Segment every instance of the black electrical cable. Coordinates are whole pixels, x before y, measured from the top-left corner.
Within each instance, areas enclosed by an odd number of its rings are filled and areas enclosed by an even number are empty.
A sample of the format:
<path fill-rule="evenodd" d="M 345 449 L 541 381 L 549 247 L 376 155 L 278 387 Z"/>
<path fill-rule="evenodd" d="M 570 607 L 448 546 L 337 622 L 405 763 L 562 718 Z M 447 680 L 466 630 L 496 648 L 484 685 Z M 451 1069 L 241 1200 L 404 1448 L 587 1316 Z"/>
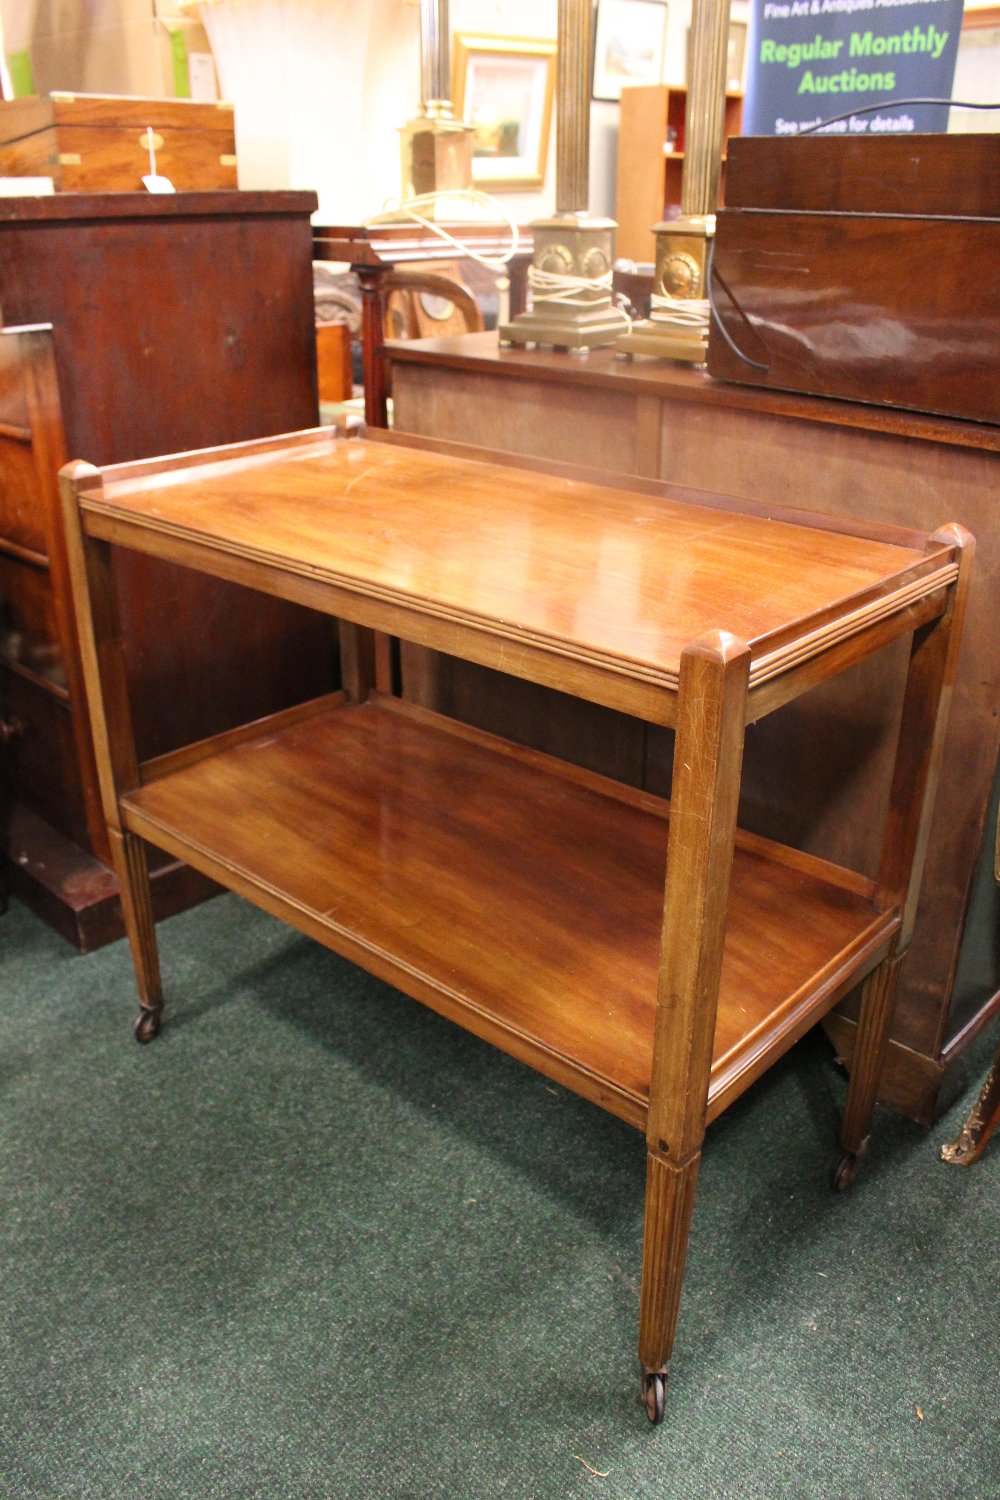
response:
<path fill-rule="evenodd" d="M 962 101 L 945 98 L 911 98 L 899 100 L 888 100 L 851 110 L 843 114 L 820 121 L 797 132 L 798 135 L 805 135 L 823 129 L 828 126 L 858 116 L 884 110 L 923 106 L 937 106 L 972 109 L 1000 109 L 1000 102 L 991 103 Z M 898 134 L 905 132 L 888 132 Z"/>
<path fill-rule="evenodd" d="M 772 366 L 753 359 L 739 348 L 724 325 L 716 302 L 714 286 L 716 278 L 746 325 L 753 331 L 753 326 L 719 273 L 715 270 L 714 263 L 715 239 L 713 234 L 709 241 L 706 265 L 706 289 L 709 301 L 710 315 L 730 350 L 744 363 L 755 369 L 768 373 Z"/>

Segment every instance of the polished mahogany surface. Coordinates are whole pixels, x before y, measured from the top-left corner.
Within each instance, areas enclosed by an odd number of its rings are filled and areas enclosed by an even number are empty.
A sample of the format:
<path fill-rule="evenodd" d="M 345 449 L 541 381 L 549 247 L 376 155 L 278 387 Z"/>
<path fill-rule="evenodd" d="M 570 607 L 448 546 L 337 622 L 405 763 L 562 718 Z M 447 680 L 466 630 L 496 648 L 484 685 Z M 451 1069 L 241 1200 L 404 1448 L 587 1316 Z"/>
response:
<path fill-rule="evenodd" d="M 166 774 L 124 798 L 129 827 L 212 873 L 282 894 L 289 920 L 323 925 L 333 946 L 394 963 L 390 976 L 406 990 L 425 983 L 480 1014 L 502 1046 L 537 1063 L 546 1053 L 590 1076 L 609 1108 L 638 1124 L 648 1104 L 667 841 L 667 804 L 387 698 L 358 707 L 334 706 L 282 729 L 263 724 L 258 736 Z M 884 942 L 896 919 L 877 910 L 869 884 L 843 871 L 746 836 L 737 848 L 714 1052 L 711 1114 L 745 1086 L 760 1056 L 817 1004 L 817 973 L 835 983 L 847 958 Z M 767 984 L 760 984 L 761 953 L 766 954 Z"/>
<path fill-rule="evenodd" d="M 934 530 L 946 517 L 958 517 L 977 537 L 978 550 L 924 887 L 923 914 L 901 982 L 884 1100 L 927 1125 L 961 1082 L 960 1054 L 979 1027 L 1000 1011 L 1000 954 L 982 970 L 989 945 L 967 923 L 970 886 L 981 843 L 997 760 L 1000 666 L 995 623 L 1000 603 L 1000 529 L 997 508 L 1000 426 L 714 380 L 701 370 L 647 357 L 627 362 L 602 349 L 578 360 L 551 350 L 499 350 L 493 334 L 396 344 L 391 350 L 396 431 L 404 434 L 504 449 L 511 454 L 644 476 L 768 505 L 778 501 L 855 526 L 868 519 Z M 897 665 L 882 657 L 821 687 L 755 727 L 745 750 L 742 815 L 748 827 L 853 867 L 872 871 L 885 812 L 884 786 L 898 721 Z M 461 663 L 411 648 L 407 683 L 423 703 L 505 734 L 511 725 L 530 743 L 623 779 L 662 790 L 670 748 L 635 720 L 532 691 Z M 842 1055 L 850 1056 L 852 1031 L 848 1026 L 836 1040 Z"/>
<path fill-rule="evenodd" d="M 50 176 L 57 193 L 85 193 L 141 190 L 143 176 L 151 170 L 147 131 L 153 129 L 157 171 L 167 177 L 178 190 L 233 190 L 238 188 L 233 106 L 225 103 L 204 103 L 187 99 L 130 98 L 117 95 L 79 95 L 64 93 L 7 100 L 0 104 L 0 176 Z"/>
<path fill-rule="evenodd" d="M 727 210 L 719 215 L 714 255 L 717 313 L 730 339 L 746 358 L 740 359 L 713 324 L 707 365 L 711 376 L 767 387 L 906 408 L 987 423 L 1000 422 L 1000 217 L 971 219 L 885 214 L 847 214 Z"/>
<path fill-rule="evenodd" d="M 291 191 L 217 190 L 154 195 L 144 191 L 109 194 L 102 192 L 0 198 L 0 222 L 70 223 L 130 220 L 174 221 L 216 214 L 256 218 L 263 214 L 270 218 L 302 217 L 315 209 L 317 199 L 314 191 Z"/>
<path fill-rule="evenodd" d="M 5 325 L 51 323 L 55 368 L 48 420 L 61 429 L 50 482 L 65 456 L 105 464 L 266 435 L 315 422 L 317 413 L 310 215 L 315 194 L 232 192 L 58 194 L 45 198 L 0 198 L 0 301 Z M 120 584 L 135 711 L 145 754 L 313 694 L 332 683 L 332 652 L 319 667 L 327 625 L 283 604 L 240 596 L 234 589 L 175 572 L 137 556 L 120 562 Z M 0 530 L 9 505 L 15 508 L 20 536 L 25 511 L 42 527 L 43 508 L 21 472 L 22 462 L 8 441 L 2 453 Z M 237 624 L 272 653 L 255 680 L 238 670 Z M 5 352 L 3 386 L 25 380 L 13 346 Z M 230 664 L 223 689 L 207 680 L 224 660 Z"/>
<path fill-rule="evenodd" d="M 724 628 L 763 651 L 776 648 L 790 628 L 801 639 L 807 619 L 821 629 L 834 617 L 871 604 L 900 584 L 900 575 L 926 572 L 948 556 L 948 546 L 924 549 L 810 528 L 805 546 L 801 526 L 735 513 L 382 443 L 337 440 L 319 433 L 293 452 L 254 454 L 162 473 L 106 480 L 104 492 L 85 496 L 89 529 L 100 534 L 102 510 L 113 519 L 117 540 L 132 520 L 143 532 L 223 549 L 306 576 L 534 643 L 674 685 L 683 647 L 710 629 Z M 138 534 L 129 545 L 147 545 Z"/>
<path fill-rule="evenodd" d="M 639 1323 L 644 1402 L 652 1421 L 660 1421 L 706 1125 L 859 981 L 864 982 L 857 1045 L 842 1124 L 836 1186 L 852 1181 L 868 1142 L 895 989 L 913 923 L 975 544 L 957 525 L 924 537 L 743 515 L 735 504 L 648 495 L 391 440 L 348 442 L 315 432 L 101 472 L 79 463 L 63 472 L 63 507 L 106 820 L 120 880 L 140 1004 L 134 1033 L 144 1043 L 157 1037 L 164 1001 L 143 841 L 159 846 L 646 1133 L 647 1175 Z M 344 619 L 345 690 L 140 763 L 131 726 L 110 561 L 115 543 L 326 607 Z M 904 637 L 912 639 L 881 860 L 874 880 L 736 830 L 744 739 L 751 720 Z M 496 667 L 585 697 L 617 672 L 622 699 L 673 713 L 677 742 L 668 819 L 664 802 L 395 698 L 387 630 L 441 648 Z"/>
<path fill-rule="evenodd" d="M 455 247 L 438 233 L 402 216 L 398 222 L 358 226 L 316 225 L 313 232 L 316 258 L 334 261 L 344 261 L 356 266 L 435 261 L 454 255 Z M 479 255 L 498 257 L 510 253 L 515 239 L 508 227 L 482 222 L 457 220 L 443 225 L 449 235 L 461 244 L 471 244 Z M 518 229 L 515 253 L 522 259 L 530 257 L 533 243 L 530 231 Z"/>
<path fill-rule="evenodd" d="M 68 453 L 100 465 L 274 433 L 317 419 L 316 364 L 309 214 L 316 203 L 314 193 L 227 192 L 59 194 L 46 198 L 0 198 L 0 301 L 5 325 L 51 323 Z"/>
<path fill-rule="evenodd" d="M 1000 137 L 995 134 L 927 134 L 872 136 L 815 135 L 796 137 L 736 137 L 729 142 L 726 208 L 887 215 L 891 214 L 996 217 L 1000 214 Z"/>
<path fill-rule="evenodd" d="M 696 436 L 702 408 L 746 414 L 748 419 L 793 418 L 805 424 L 864 431 L 1000 453 L 1000 426 L 844 400 L 819 400 L 814 396 L 714 379 L 701 368 L 645 356 L 623 361 L 612 349 L 593 349 L 582 359 L 549 349 L 499 348 L 496 331 L 454 337 L 388 342 L 387 351 L 394 369 L 421 371 L 406 392 L 407 411 L 420 400 L 425 383 L 444 372 L 486 378 L 475 392 L 482 409 L 481 426 L 489 426 L 492 436 L 479 429 L 465 440 L 507 448 L 507 430 L 513 420 L 522 425 L 530 414 L 540 437 L 526 453 L 548 458 L 568 427 L 574 447 L 557 456 L 627 472 L 644 473 L 648 468 L 623 461 L 632 443 L 630 430 L 635 402 L 645 397 L 677 406 L 668 438 L 687 452 L 685 433 L 674 428 L 677 418 L 687 417 Z M 457 439 L 463 436 L 443 410 L 433 429 L 405 423 L 404 430 Z M 595 442 L 586 435 L 596 430 L 603 440 L 604 459 L 595 457 Z M 453 385 L 438 404 L 454 403 L 461 390 Z M 396 427 L 400 427 L 398 382 L 396 388 Z M 744 493 L 730 481 L 724 492 Z M 879 508 L 868 502 L 868 513 L 877 517 Z M 602 412 L 611 414 L 602 432 Z M 499 398 L 495 381 L 505 382 Z M 710 456 L 703 457 L 701 468 L 709 467 Z"/>
<path fill-rule="evenodd" d="M 713 321 L 709 344 L 708 371 L 718 379 L 946 415 L 978 422 L 1000 423 L 1000 157 L 1000 136 L 967 134 L 872 138 L 847 135 L 734 142 L 727 209 L 719 215 L 713 257 L 716 310 L 727 340 Z"/>

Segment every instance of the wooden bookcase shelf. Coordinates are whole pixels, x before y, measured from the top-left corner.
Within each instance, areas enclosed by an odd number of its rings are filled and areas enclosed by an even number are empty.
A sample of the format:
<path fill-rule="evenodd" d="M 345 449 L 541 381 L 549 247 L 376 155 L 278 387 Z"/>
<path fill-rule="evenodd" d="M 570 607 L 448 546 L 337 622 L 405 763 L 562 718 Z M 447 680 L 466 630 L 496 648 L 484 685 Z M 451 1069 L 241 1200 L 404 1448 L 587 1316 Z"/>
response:
<path fill-rule="evenodd" d="M 679 208 L 685 154 L 687 89 L 659 84 L 624 88 L 621 95 L 616 178 L 616 255 L 644 263 L 655 259 L 655 240 L 651 229 L 672 208 Z M 734 93 L 726 95 L 724 122 L 724 141 L 741 132 L 742 94 Z M 720 189 L 720 204 L 724 195 L 725 161 Z"/>
<path fill-rule="evenodd" d="M 645 1132 L 648 1174 L 639 1341 L 647 1413 L 660 1420 L 705 1126 L 855 984 L 866 981 L 837 1178 L 845 1186 L 865 1149 L 898 971 L 909 939 L 972 548 L 957 526 L 932 535 L 743 514 L 734 502 L 680 501 L 406 444 L 390 435 L 352 441 L 314 432 L 103 471 L 77 464 L 64 471 L 64 510 L 102 791 L 140 992 L 139 1040 L 152 1040 L 160 1026 L 162 992 L 145 865 L 145 842 L 164 849 Z M 158 556 L 340 617 L 346 689 L 140 764 L 131 732 L 111 564 L 111 546 Z M 906 635 L 913 640 L 881 871 L 874 880 L 735 829 L 742 748 L 747 723 Z M 433 713 L 392 694 L 390 633 L 677 728 L 671 803 Z"/>

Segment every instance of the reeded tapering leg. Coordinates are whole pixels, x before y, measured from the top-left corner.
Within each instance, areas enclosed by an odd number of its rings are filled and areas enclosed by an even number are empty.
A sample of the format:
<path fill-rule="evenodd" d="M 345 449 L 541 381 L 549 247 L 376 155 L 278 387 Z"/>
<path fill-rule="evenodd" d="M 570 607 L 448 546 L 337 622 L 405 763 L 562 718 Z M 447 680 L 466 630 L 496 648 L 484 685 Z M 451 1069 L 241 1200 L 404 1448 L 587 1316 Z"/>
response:
<path fill-rule="evenodd" d="M 863 986 L 856 1041 L 851 1063 L 850 1079 L 840 1135 L 842 1154 L 834 1170 L 833 1185 L 839 1191 L 845 1189 L 854 1179 L 869 1145 L 871 1124 L 886 1051 L 900 973 L 905 954 L 886 960 L 868 975 Z"/>
<path fill-rule="evenodd" d="M 140 839 L 133 834 L 111 829 L 109 833 L 115 870 L 120 886 L 120 897 L 126 934 L 133 962 L 141 1007 L 134 1023 L 134 1032 L 138 1042 L 149 1042 L 158 1034 L 163 1004 L 162 988 L 145 847 Z"/>
<path fill-rule="evenodd" d="M 732 636 L 716 632 L 692 644 L 682 655 L 650 1103 L 647 1124 L 647 1181 L 640 1320 L 641 1397 L 652 1422 L 662 1419 L 668 1366 L 674 1339 L 705 1126 L 736 825 L 750 656 L 747 646 Z"/>
<path fill-rule="evenodd" d="M 955 1141 L 941 1148 L 941 1159 L 949 1163 L 967 1166 L 978 1160 L 1000 1120 L 1000 1047 L 978 1098 Z"/>
<path fill-rule="evenodd" d="M 655 1424 L 662 1419 L 667 1385 L 667 1371 L 674 1340 L 700 1165 L 700 1152 L 679 1168 L 651 1151 L 647 1154 L 647 1165 L 639 1345 L 643 1377 L 641 1394 L 650 1420 Z"/>

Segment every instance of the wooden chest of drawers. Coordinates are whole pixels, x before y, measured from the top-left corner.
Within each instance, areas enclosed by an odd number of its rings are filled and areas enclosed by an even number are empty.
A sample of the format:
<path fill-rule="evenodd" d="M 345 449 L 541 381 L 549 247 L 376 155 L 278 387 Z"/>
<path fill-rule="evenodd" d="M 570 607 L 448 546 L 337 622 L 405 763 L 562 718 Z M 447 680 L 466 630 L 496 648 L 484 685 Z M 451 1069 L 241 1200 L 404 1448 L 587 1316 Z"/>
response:
<path fill-rule="evenodd" d="M 103 462 L 265 436 L 317 418 L 311 255 L 312 193 L 153 194 L 69 194 L 0 200 L 0 697 L 0 858 L 9 849 L 17 891 L 81 948 L 93 947 L 120 931 L 79 668 L 79 651 L 70 615 L 56 476 L 61 463 L 76 456 Z M 142 740 L 152 753 L 321 692 L 335 681 L 335 649 L 326 620 L 300 608 L 191 575 L 187 580 L 155 560 L 122 559 L 117 569 L 124 594 L 130 693 Z M 159 910 L 175 909 L 196 894 L 185 871 L 164 866 L 155 880 Z M 244 634 L 264 648 L 257 670 L 248 675 L 233 650 Z M 232 275 L 232 267 L 249 265 L 254 275 Z"/>
<path fill-rule="evenodd" d="M 150 172 L 150 146 L 152 142 L 157 172 L 167 177 L 179 191 L 237 188 L 237 171 L 233 109 L 231 104 L 60 93 L 0 103 L 0 176 L 52 177 L 57 192 L 141 191 L 142 177 Z"/>

